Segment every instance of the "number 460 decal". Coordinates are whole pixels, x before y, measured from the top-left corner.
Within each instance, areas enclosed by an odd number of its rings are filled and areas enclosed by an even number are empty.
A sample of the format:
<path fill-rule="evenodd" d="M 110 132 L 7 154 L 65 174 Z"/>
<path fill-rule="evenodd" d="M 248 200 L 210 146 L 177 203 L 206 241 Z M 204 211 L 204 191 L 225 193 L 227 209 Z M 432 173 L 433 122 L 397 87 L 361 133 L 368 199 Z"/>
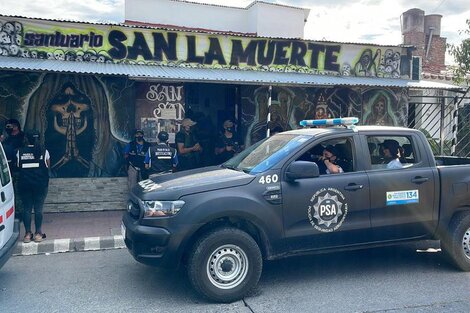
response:
<path fill-rule="evenodd" d="M 275 175 L 268 175 L 260 177 L 259 182 L 261 184 L 266 184 L 277 183 L 279 179 L 277 174 L 273 174 Z"/>

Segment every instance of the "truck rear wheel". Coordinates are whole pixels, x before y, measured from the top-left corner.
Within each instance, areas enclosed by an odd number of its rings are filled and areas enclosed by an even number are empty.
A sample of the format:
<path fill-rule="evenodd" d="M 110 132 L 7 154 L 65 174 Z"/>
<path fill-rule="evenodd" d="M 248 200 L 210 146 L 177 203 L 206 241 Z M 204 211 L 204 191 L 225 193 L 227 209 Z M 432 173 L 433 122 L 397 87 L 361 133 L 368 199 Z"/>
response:
<path fill-rule="evenodd" d="M 188 275 L 191 283 L 195 290 L 203 296 L 211 300 L 219 302 L 232 302 L 242 298 L 257 285 L 261 274 L 263 262 L 260 250 L 255 240 L 248 234 L 241 230 L 229 227 L 218 229 L 203 236 L 196 242 L 188 260 Z"/>
<path fill-rule="evenodd" d="M 450 223 L 448 239 L 443 243 L 443 248 L 444 252 L 451 261 L 459 268 L 464 271 L 470 271 L 470 214 L 463 214 L 453 219 L 451 223 Z"/>

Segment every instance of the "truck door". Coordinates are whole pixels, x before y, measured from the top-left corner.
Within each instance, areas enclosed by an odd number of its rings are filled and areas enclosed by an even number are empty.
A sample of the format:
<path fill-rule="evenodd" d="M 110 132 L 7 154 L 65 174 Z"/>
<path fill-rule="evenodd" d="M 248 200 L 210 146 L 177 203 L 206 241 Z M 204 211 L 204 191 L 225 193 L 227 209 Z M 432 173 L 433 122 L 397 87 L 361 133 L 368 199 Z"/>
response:
<path fill-rule="evenodd" d="M 12 181 L 10 175 L 8 163 L 0 144 L 0 251 L 11 237 L 13 233 L 14 227 L 14 197 Z"/>
<path fill-rule="evenodd" d="M 387 135 L 371 135 L 365 137 L 369 150 L 370 160 L 368 172 L 370 184 L 372 240 L 389 240 L 419 237 L 428 234 L 434 229 L 433 218 L 435 193 L 434 186 L 434 168 L 430 168 L 428 160 L 424 157 L 424 149 L 420 149 L 419 138 L 413 136 Z M 390 154 L 390 150 L 394 150 L 398 147 L 398 158 Z"/>
<path fill-rule="evenodd" d="M 285 236 L 290 250 L 307 250 L 338 246 L 364 242 L 368 240 L 368 233 L 370 229 L 369 206 L 369 184 L 366 172 L 360 169 L 356 157 L 358 149 L 352 135 L 327 140 L 320 143 L 314 143 L 308 150 L 292 161 L 310 161 L 319 164 L 320 177 L 300 179 L 293 181 L 286 179 L 285 174 L 282 183 L 283 211 Z M 336 174 L 325 174 L 324 170 L 323 161 L 319 159 L 326 146 L 333 146 L 338 154 L 336 163 L 341 166 L 344 172 Z"/>

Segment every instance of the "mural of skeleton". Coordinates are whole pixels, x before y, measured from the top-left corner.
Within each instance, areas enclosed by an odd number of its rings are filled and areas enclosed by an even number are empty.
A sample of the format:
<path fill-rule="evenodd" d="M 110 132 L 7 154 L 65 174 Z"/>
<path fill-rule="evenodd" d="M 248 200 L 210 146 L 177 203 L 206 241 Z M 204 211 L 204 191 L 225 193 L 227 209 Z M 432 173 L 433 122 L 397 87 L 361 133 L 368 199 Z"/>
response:
<path fill-rule="evenodd" d="M 72 160 L 76 160 L 86 168 L 90 168 L 90 163 L 80 155 L 80 152 L 77 145 L 77 136 L 83 133 L 88 128 L 88 117 L 86 114 L 90 109 L 90 105 L 83 101 L 90 102 L 86 97 L 76 95 L 75 87 L 74 89 L 72 85 L 65 88 L 64 94 L 68 96 L 65 103 L 55 104 L 51 105 L 51 111 L 55 113 L 54 120 L 54 129 L 59 133 L 66 137 L 66 143 L 65 154 L 52 167 L 52 169 L 58 169 L 67 163 Z"/>

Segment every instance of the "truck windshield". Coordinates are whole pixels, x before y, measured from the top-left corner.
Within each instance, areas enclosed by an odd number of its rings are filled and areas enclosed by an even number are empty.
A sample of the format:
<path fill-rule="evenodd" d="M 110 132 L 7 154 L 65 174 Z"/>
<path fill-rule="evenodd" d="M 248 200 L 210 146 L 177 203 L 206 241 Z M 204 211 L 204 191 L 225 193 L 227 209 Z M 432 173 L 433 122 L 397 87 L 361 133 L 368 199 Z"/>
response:
<path fill-rule="evenodd" d="M 287 134 L 280 133 L 266 139 L 248 148 L 222 165 L 225 167 L 243 171 L 252 174 L 258 174 L 271 169 L 301 145 L 312 137 L 307 135 Z"/>

